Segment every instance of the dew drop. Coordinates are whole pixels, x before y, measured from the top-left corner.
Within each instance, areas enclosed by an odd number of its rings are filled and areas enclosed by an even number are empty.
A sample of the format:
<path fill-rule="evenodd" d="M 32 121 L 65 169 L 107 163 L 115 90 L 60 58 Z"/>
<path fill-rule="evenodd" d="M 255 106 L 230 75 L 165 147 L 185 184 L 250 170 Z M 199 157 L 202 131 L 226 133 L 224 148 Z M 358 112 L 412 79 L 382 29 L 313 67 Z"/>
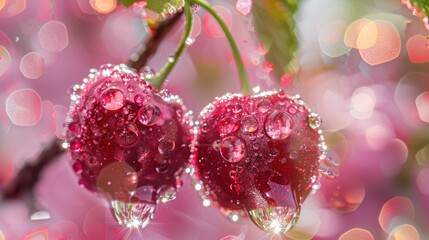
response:
<path fill-rule="evenodd" d="M 225 216 L 227 218 L 233 222 L 238 222 L 244 214 L 242 211 L 238 210 L 234 210 L 222 208 L 220 208 L 220 210 L 221 214 Z"/>
<path fill-rule="evenodd" d="M 138 118 L 141 123 L 146 126 L 151 126 L 156 124 L 160 118 L 161 113 L 159 108 L 157 106 L 151 105 L 147 105 L 140 108 L 140 109 L 138 113 Z"/>
<path fill-rule="evenodd" d="M 246 147 L 242 139 L 239 138 L 234 136 L 230 136 L 223 139 L 220 146 L 220 151 L 221 155 L 224 159 L 225 160 L 229 162 L 234 163 L 238 162 L 242 160 L 246 154 Z"/>
<path fill-rule="evenodd" d="M 320 117 L 315 113 L 311 113 L 308 117 L 307 119 L 308 123 L 308 124 L 312 129 L 316 129 L 320 128 L 322 121 Z"/>
<path fill-rule="evenodd" d="M 328 166 L 327 164 L 323 163 L 322 162 L 319 168 L 319 172 L 324 176 L 330 179 L 334 179 L 338 177 L 339 176 L 339 172 L 337 168 Z"/>
<path fill-rule="evenodd" d="M 160 154 L 167 154 L 174 150 L 175 148 L 175 142 L 173 140 L 167 139 L 163 139 L 159 142 L 158 146 L 158 150 Z"/>
<path fill-rule="evenodd" d="M 300 210 L 299 206 L 297 207 L 273 207 L 261 208 L 249 211 L 248 214 L 252 221 L 260 228 L 265 231 L 276 234 L 282 234 L 286 233 L 295 225 L 299 218 L 299 214 Z"/>
<path fill-rule="evenodd" d="M 243 108 L 241 104 L 235 104 L 232 108 L 233 113 L 237 114 L 241 112 L 242 112 Z"/>
<path fill-rule="evenodd" d="M 267 118 L 265 122 L 265 130 L 268 136 L 273 139 L 276 140 L 280 140 L 285 139 L 290 136 L 290 135 L 292 131 L 292 122 L 293 124 L 291 117 L 287 114 L 282 112 L 274 111 Z"/>
<path fill-rule="evenodd" d="M 162 203 L 165 203 L 170 202 L 176 199 L 177 195 L 177 191 L 174 187 L 170 187 L 166 190 L 165 190 L 163 194 L 160 198 Z"/>
<path fill-rule="evenodd" d="M 76 152 L 81 150 L 82 145 L 79 139 L 75 138 L 76 139 L 72 139 L 70 142 L 70 147 L 69 145 L 70 150 Z"/>
<path fill-rule="evenodd" d="M 153 218 L 153 216 L 156 206 L 155 204 L 147 203 L 133 203 L 123 202 L 115 200 L 111 200 L 111 211 L 117 222 L 121 225 L 123 225 L 128 228 L 143 228 L 148 225 L 149 221 Z"/>
<path fill-rule="evenodd" d="M 145 100 L 143 96 L 139 94 L 136 94 L 134 97 L 134 102 L 138 104 L 142 104 L 144 101 Z"/>
<path fill-rule="evenodd" d="M 121 90 L 114 87 L 110 88 L 108 88 L 104 90 L 101 96 L 101 105 L 106 109 L 110 111 L 114 111 L 120 109 L 124 106 L 125 102 L 124 94 Z"/>
<path fill-rule="evenodd" d="M 275 156 L 279 155 L 279 150 L 278 150 L 275 148 L 271 148 L 269 152 L 270 156 L 276 157 Z"/>
<path fill-rule="evenodd" d="M 258 128 L 258 121 L 252 116 L 246 116 L 242 118 L 241 123 L 242 130 L 247 133 L 251 133 L 256 131 Z"/>
<path fill-rule="evenodd" d="M 72 165 L 74 171 L 78 174 L 81 174 L 83 171 L 83 167 L 81 163 L 82 162 L 76 161 L 73 165 L 73 167 Z"/>
<path fill-rule="evenodd" d="M 258 150 L 260 149 L 261 145 L 258 143 L 254 143 L 253 145 L 253 149 Z"/>
<path fill-rule="evenodd" d="M 290 151 L 289 157 L 292 161 L 293 160 L 297 158 L 298 156 L 298 155 L 297 151 L 292 151 L 291 153 Z"/>
<path fill-rule="evenodd" d="M 296 114 L 298 110 L 298 108 L 294 105 L 293 104 L 291 105 L 287 108 L 288 113 L 292 115 Z"/>
<path fill-rule="evenodd" d="M 201 125 L 201 128 L 202 132 L 207 133 L 210 129 L 210 127 L 207 122 L 203 122 Z"/>
<path fill-rule="evenodd" d="M 137 140 L 139 135 L 137 126 L 135 124 L 131 123 L 127 123 L 117 128 L 115 134 L 115 139 L 118 144 L 122 147 L 125 147 L 133 145 Z"/>
<path fill-rule="evenodd" d="M 160 162 L 156 168 L 156 171 L 159 173 L 166 173 L 169 169 L 170 165 L 170 161 L 168 160 L 163 160 L 161 163 Z"/>
<path fill-rule="evenodd" d="M 217 140 L 213 142 L 212 145 L 212 146 L 215 151 L 219 151 L 220 150 L 221 140 Z"/>
<path fill-rule="evenodd" d="M 127 88 L 128 92 L 133 93 L 135 90 L 135 86 L 133 85 L 128 85 Z"/>
<path fill-rule="evenodd" d="M 265 113 L 269 111 L 270 109 L 271 102 L 267 99 L 265 98 L 261 100 L 257 105 L 258 110 L 262 113 Z"/>
<path fill-rule="evenodd" d="M 235 132 L 239 127 L 239 123 L 234 119 L 230 117 L 226 117 L 224 118 L 218 122 L 217 126 L 217 130 L 221 135 L 222 136 Z"/>

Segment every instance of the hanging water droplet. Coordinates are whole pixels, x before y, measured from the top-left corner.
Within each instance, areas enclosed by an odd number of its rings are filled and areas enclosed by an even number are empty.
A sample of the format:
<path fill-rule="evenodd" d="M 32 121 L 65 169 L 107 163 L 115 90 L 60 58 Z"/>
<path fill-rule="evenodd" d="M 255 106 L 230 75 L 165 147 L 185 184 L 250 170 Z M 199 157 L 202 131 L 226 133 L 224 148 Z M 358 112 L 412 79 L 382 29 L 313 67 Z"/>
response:
<path fill-rule="evenodd" d="M 169 62 L 174 62 L 175 60 L 176 59 L 172 56 L 169 56 L 168 59 Z"/>
<path fill-rule="evenodd" d="M 138 118 L 141 123 L 146 126 L 151 126 L 156 124 L 160 118 L 161 113 L 159 108 L 157 106 L 151 105 L 147 105 L 140 108 L 140 109 L 138 113 Z"/>
<path fill-rule="evenodd" d="M 269 111 L 271 103 L 268 99 L 265 98 L 261 100 L 257 105 L 258 110 L 262 113 L 265 113 Z"/>
<path fill-rule="evenodd" d="M 155 204 L 147 203 L 128 203 L 115 200 L 111 200 L 111 211 L 113 215 L 116 219 L 119 224 L 124 226 L 128 228 L 144 228 L 149 222 L 153 218 L 153 214 L 155 210 L 156 206 Z"/>
<path fill-rule="evenodd" d="M 167 139 L 163 139 L 159 142 L 158 146 L 158 150 L 160 154 L 167 154 L 174 150 L 175 148 L 175 142 L 173 140 Z"/>
<path fill-rule="evenodd" d="M 195 39 L 190 37 L 188 37 L 185 42 L 185 44 L 189 46 L 193 44 L 195 41 Z"/>
<path fill-rule="evenodd" d="M 115 135 L 115 139 L 118 144 L 122 147 L 125 147 L 133 145 L 137 140 L 139 135 L 137 126 L 135 124 L 131 123 L 127 123 L 118 127 L 116 130 Z"/>
<path fill-rule="evenodd" d="M 234 136 L 230 136 L 223 139 L 220 146 L 220 151 L 221 155 L 224 159 L 225 160 L 229 162 L 234 163 L 241 161 L 244 157 L 246 153 L 246 147 L 242 139 L 239 138 Z"/>
<path fill-rule="evenodd" d="M 114 111 L 120 109 L 124 106 L 125 102 L 124 94 L 121 90 L 114 87 L 110 88 L 108 88 L 104 90 L 101 96 L 101 105 L 106 109 L 110 111 Z"/>
<path fill-rule="evenodd" d="M 267 118 L 265 122 L 265 130 L 268 136 L 273 139 L 276 140 L 280 140 L 285 139 L 290 136 L 290 135 L 292 131 L 292 125 L 293 121 L 289 115 L 283 112 L 273 111 Z"/>
<path fill-rule="evenodd" d="M 217 130 L 220 134 L 222 136 L 235 132 L 239 127 L 239 123 L 234 119 L 230 117 L 226 117 L 224 118 L 218 122 L 217 126 Z"/>
<path fill-rule="evenodd" d="M 315 113 L 311 113 L 308 117 L 307 119 L 308 123 L 308 124 L 312 129 L 316 129 L 320 128 L 322 121 L 320 117 Z"/>
<path fill-rule="evenodd" d="M 297 207 L 273 207 L 261 208 L 249 211 L 248 210 L 248 214 L 251 220 L 260 228 L 265 231 L 276 234 L 282 234 L 286 233 L 295 225 L 299 218 L 300 208 L 299 206 Z"/>
<path fill-rule="evenodd" d="M 242 130 L 247 133 L 251 133 L 256 131 L 258 128 L 258 121 L 252 116 L 246 116 L 242 118 L 241 123 Z"/>

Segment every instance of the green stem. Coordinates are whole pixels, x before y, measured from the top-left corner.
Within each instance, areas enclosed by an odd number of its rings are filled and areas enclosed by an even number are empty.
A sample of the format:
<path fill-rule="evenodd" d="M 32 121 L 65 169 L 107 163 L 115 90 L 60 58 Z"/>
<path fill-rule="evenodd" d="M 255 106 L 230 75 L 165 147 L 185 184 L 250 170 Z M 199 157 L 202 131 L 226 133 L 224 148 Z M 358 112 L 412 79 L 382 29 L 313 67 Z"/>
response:
<path fill-rule="evenodd" d="M 186 18 L 186 22 L 185 31 L 182 36 L 178 46 L 173 56 L 169 57 L 168 61 L 160 71 L 148 80 L 152 83 L 152 86 L 158 89 L 160 89 L 165 81 L 167 77 L 174 67 L 178 61 L 178 60 L 186 46 L 186 42 L 189 36 L 191 31 L 193 18 L 190 7 L 190 3 L 186 2 L 185 1 L 185 6 L 184 6 Z"/>
<path fill-rule="evenodd" d="M 187 2 L 193 3 L 197 4 L 203 8 L 213 16 L 219 25 L 222 29 L 231 47 L 237 68 L 241 84 L 241 89 L 242 93 L 247 95 L 251 95 L 252 93 L 247 74 L 244 67 L 238 48 L 228 28 L 222 19 L 218 14 L 208 2 L 204 0 L 188 0 Z"/>

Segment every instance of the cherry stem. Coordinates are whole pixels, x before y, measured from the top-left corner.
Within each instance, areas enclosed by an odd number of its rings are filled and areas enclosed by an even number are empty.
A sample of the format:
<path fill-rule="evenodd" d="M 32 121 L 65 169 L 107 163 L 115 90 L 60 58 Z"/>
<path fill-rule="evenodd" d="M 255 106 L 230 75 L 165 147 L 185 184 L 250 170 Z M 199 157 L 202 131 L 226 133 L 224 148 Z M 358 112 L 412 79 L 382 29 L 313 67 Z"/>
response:
<path fill-rule="evenodd" d="M 178 61 L 178 60 L 182 54 L 189 39 L 188 40 L 192 27 L 193 17 L 191 11 L 189 2 L 185 2 L 184 9 L 185 9 L 186 21 L 185 30 L 173 56 L 169 57 L 168 61 L 161 70 L 148 80 L 151 82 L 152 86 L 158 89 L 160 89 L 165 81 L 167 77 L 173 69 Z"/>
<path fill-rule="evenodd" d="M 209 13 L 213 16 L 223 31 L 230 45 L 235 61 L 240 80 L 241 84 L 241 92 L 246 95 L 251 95 L 252 93 L 247 74 L 243 63 L 241 57 L 240 53 L 233 37 L 227 26 L 223 20 L 219 15 L 207 1 L 203 0 L 188 0 L 189 2 L 194 3 L 205 9 Z"/>

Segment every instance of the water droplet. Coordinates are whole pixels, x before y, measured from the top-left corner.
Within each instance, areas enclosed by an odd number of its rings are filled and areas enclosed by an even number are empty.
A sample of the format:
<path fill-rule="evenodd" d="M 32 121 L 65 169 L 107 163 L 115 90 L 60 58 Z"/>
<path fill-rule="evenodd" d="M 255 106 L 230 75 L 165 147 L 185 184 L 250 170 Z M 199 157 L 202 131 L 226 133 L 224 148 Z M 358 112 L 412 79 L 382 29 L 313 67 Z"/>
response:
<path fill-rule="evenodd" d="M 188 37 L 185 42 L 185 44 L 189 46 L 193 44 L 195 41 L 195 39 L 190 37 Z"/>
<path fill-rule="evenodd" d="M 128 85 L 127 88 L 128 92 L 133 93 L 135 90 L 135 86 L 133 85 Z"/>
<path fill-rule="evenodd" d="M 163 154 L 167 154 L 174 150 L 175 148 L 175 142 L 172 140 L 166 139 L 162 139 L 159 144 L 158 147 L 158 149 L 159 153 Z"/>
<path fill-rule="evenodd" d="M 285 139 L 290 136 L 290 135 L 292 131 L 292 124 L 293 122 L 291 118 L 288 114 L 282 112 L 274 111 L 267 117 L 264 127 L 265 125 L 265 130 L 268 136 L 273 139 L 276 140 L 280 140 Z"/>
<path fill-rule="evenodd" d="M 322 162 L 319 168 L 319 172 L 326 177 L 330 179 L 334 179 L 338 177 L 339 176 L 339 172 L 337 168 L 328 166 L 327 164 L 323 163 Z"/>
<path fill-rule="evenodd" d="M 265 113 L 269 111 L 270 109 L 271 102 L 267 99 L 265 98 L 261 100 L 257 105 L 258 110 L 262 113 Z"/>
<path fill-rule="evenodd" d="M 156 206 L 155 204 L 147 203 L 128 203 L 115 200 L 111 200 L 111 211 L 113 215 L 116 219 L 119 224 L 124 226 L 128 228 L 144 228 L 149 222 L 153 218 L 153 214 L 155 210 Z"/>
<path fill-rule="evenodd" d="M 141 107 L 138 113 L 138 118 L 141 123 L 146 126 L 150 126 L 155 125 L 158 121 L 160 117 L 161 113 L 159 108 L 157 106 L 151 105 L 148 105 Z"/>
<path fill-rule="evenodd" d="M 124 106 L 125 102 L 124 94 L 121 90 L 114 87 L 110 88 L 108 88 L 104 90 L 101 96 L 101 104 L 104 108 L 108 110 L 113 111 L 120 109 Z"/>
<path fill-rule="evenodd" d="M 74 171 L 78 174 L 81 174 L 83 170 L 83 166 L 81 162 L 77 161 L 72 165 L 74 166 L 72 166 Z"/>
<path fill-rule="evenodd" d="M 125 123 L 124 125 L 120 126 L 116 129 L 115 135 L 115 139 L 118 144 L 122 147 L 125 147 L 133 145 L 137 140 L 139 135 L 137 126 L 135 124 L 131 123 Z"/>
<path fill-rule="evenodd" d="M 226 117 L 224 118 L 218 122 L 217 126 L 217 130 L 220 134 L 222 136 L 235 132 L 239 127 L 239 123 L 234 119 L 230 117 Z"/>
<path fill-rule="evenodd" d="M 172 56 L 169 56 L 168 59 L 169 62 L 174 62 L 175 60 L 176 59 Z"/>
<path fill-rule="evenodd" d="M 232 108 L 233 113 L 237 114 L 241 112 L 242 112 L 243 108 L 241 104 L 235 104 Z"/>
<path fill-rule="evenodd" d="M 255 132 L 258 128 L 258 121 L 252 116 L 246 116 L 242 118 L 241 122 L 241 126 L 243 131 L 249 133 Z"/>
<path fill-rule="evenodd" d="M 298 156 L 298 152 L 296 151 L 292 151 L 291 153 L 290 151 L 289 157 L 292 161 L 293 160 L 297 158 Z"/>
<path fill-rule="evenodd" d="M 260 149 L 261 145 L 258 143 L 254 143 L 253 145 L 253 149 L 258 150 Z"/>
<path fill-rule="evenodd" d="M 161 163 L 160 162 L 156 168 L 156 171 L 159 173 L 166 173 L 169 169 L 170 165 L 170 161 L 168 160 L 163 160 Z"/>
<path fill-rule="evenodd" d="M 219 151 L 220 150 L 221 140 L 217 140 L 213 142 L 212 145 L 212 146 L 215 151 Z"/>
<path fill-rule="evenodd" d="M 230 136 L 223 139 L 220 146 L 220 151 L 221 155 L 224 159 L 225 160 L 229 162 L 234 163 L 241 161 L 246 154 L 246 147 L 242 139 L 239 138 L 234 136 Z"/>
<path fill-rule="evenodd" d="M 260 228 L 265 231 L 272 233 L 278 234 L 282 234 L 286 233 L 295 225 L 299 218 L 300 208 L 298 207 L 268 207 L 266 208 L 261 208 L 249 211 L 248 214 L 252 221 Z"/>
<path fill-rule="evenodd" d="M 316 129 L 320 128 L 322 121 L 320 117 L 315 113 L 311 113 L 308 117 L 307 122 L 308 120 L 308 125 L 311 127 L 309 128 Z"/>
<path fill-rule="evenodd" d="M 279 150 L 275 148 L 271 148 L 269 151 L 270 156 L 277 156 L 279 154 Z"/>
<path fill-rule="evenodd" d="M 207 133 L 209 131 L 210 127 L 207 122 L 203 122 L 201 125 L 201 128 L 202 132 Z"/>
<path fill-rule="evenodd" d="M 134 97 L 134 102 L 138 104 L 142 104 L 143 103 L 145 99 L 142 95 L 138 94 L 137 93 Z"/>
<path fill-rule="evenodd" d="M 291 104 L 293 105 L 288 106 L 287 110 L 289 114 L 293 115 L 297 113 L 298 109 L 295 105 Z"/>

